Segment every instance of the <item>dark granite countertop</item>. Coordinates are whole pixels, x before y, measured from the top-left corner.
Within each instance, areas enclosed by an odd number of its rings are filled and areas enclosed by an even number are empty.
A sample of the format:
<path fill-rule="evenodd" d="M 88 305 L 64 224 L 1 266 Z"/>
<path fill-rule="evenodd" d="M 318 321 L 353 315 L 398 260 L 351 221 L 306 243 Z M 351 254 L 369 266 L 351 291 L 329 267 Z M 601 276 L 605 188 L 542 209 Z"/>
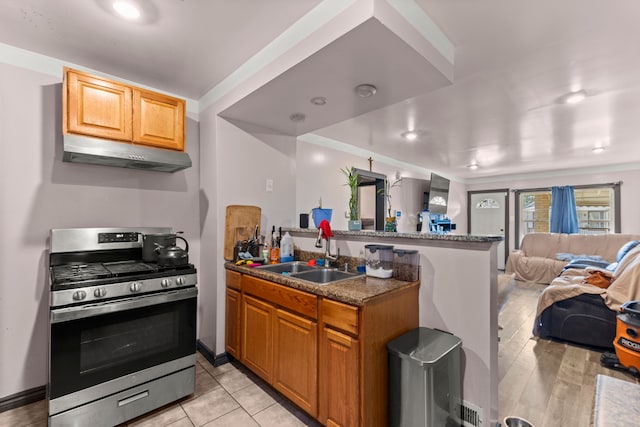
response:
<path fill-rule="evenodd" d="M 392 278 L 386 279 L 381 279 L 362 275 L 355 278 L 341 281 L 334 284 L 320 285 L 298 279 L 288 275 L 277 274 L 261 270 L 257 268 L 236 265 L 228 261 L 225 265 L 226 269 L 259 278 L 341 302 L 352 305 L 359 306 L 363 306 L 367 301 L 371 299 L 389 292 L 417 285 L 420 282 L 409 282 L 397 280 Z"/>
<path fill-rule="evenodd" d="M 481 235 L 459 234 L 442 234 L 413 232 L 409 233 L 376 231 L 372 230 L 358 231 L 336 230 L 332 230 L 334 236 L 338 237 L 342 236 L 356 240 L 371 239 L 409 239 L 417 242 L 422 241 L 444 241 L 455 242 L 484 243 L 499 242 L 503 240 L 503 236 L 497 235 Z M 295 233 L 300 235 L 305 234 L 317 235 L 318 230 L 314 228 L 300 229 L 302 228 L 284 228 L 283 226 L 282 231 L 285 232 Z"/>

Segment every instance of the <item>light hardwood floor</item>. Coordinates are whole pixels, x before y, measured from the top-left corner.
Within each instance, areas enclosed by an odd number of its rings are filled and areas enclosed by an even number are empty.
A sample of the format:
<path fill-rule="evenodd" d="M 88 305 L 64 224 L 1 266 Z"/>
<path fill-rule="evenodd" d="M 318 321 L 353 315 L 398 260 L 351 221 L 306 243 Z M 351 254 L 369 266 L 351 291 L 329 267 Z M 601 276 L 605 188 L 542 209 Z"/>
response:
<path fill-rule="evenodd" d="M 534 338 L 531 333 L 534 320 L 537 298 L 546 286 L 516 281 L 516 285 L 499 315 L 499 323 L 505 328 L 498 332 L 500 337 L 498 361 L 499 371 L 499 420 L 503 420 L 506 415 L 513 415 L 527 419 L 537 427 L 584 427 L 590 425 L 594 401 L 596 374 L 602 374 L 636 383 L 640 382 L 629 374 L 602 367 L 600 363 L 600 352 L 564 343 Z"/>

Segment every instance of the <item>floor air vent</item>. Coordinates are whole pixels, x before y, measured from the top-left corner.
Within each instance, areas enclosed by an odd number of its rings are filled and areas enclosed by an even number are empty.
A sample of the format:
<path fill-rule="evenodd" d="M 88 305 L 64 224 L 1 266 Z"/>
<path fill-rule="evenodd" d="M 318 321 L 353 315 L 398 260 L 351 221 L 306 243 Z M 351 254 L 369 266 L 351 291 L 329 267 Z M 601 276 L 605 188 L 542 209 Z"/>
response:
<path fill-rule="evenodd" d="M 482 409 L 479 407 L 468 402 L 463 400 L 462 402 L 457 404 L 456 414 L 459 418 L 458 420 L 463 427 L 478 427 L 482 426 Z"/>

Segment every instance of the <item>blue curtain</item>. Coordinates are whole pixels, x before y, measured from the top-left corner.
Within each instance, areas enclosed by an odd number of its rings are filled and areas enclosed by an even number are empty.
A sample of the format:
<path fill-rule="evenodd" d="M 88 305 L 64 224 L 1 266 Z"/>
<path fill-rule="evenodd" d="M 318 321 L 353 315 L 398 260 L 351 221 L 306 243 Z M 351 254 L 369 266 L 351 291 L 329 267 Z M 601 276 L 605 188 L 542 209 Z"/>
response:
<path fill-rule="evenodd" d="M 551 204 L 550 232 L 559 233 L 579 233 L 578 221 L 575 201 L 574 190 L 573 186 L 565 186 L 563 187 L 552 187 Z"/>

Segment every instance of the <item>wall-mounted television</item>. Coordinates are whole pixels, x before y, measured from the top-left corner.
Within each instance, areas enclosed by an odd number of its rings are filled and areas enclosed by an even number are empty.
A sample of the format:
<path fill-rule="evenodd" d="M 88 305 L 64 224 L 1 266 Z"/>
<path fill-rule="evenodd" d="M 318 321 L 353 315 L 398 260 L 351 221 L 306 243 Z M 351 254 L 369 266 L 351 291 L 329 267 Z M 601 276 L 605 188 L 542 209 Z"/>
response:
<path fill-rule="evenodd" d="M 447 179 L 434 173 L 431 173 L 431 178 L 428 196 L 427 209 L 433 214 L 447 214 L 448 197 L 450 181 Z"/>

